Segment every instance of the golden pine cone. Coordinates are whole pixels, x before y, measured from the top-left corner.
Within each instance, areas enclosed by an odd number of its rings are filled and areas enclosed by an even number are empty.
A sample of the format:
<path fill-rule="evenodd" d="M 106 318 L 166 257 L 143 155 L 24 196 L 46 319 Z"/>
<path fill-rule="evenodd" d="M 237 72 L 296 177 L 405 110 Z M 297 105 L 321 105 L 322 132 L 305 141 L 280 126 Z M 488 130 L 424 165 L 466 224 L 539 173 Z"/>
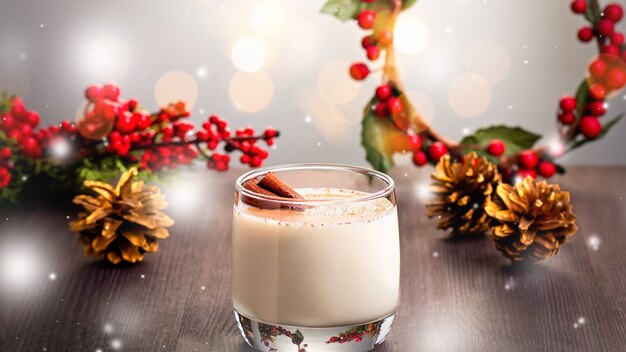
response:
<path fill-rule="evenodd" d="M 431 176 L 433 180 L 430 188 L 434 195 L 434 199 L 427 203 L 427 215 L 431 217 L 438 216 L 438 229 L 451 229 L 451 234 L 457 236 L 473 236 L 485 233 L 489 228 L 489 218 L 483 210 L 486 201 L 491 195 L 501 178 L 496 166 L 491 163 L 484 157 L 479 158 L 475 152 L 466 155 L 461 162 L 451 160 L 449 155 L 443 156 L 437 165 L 436 170 Z"/>
<path fill-rule="evenodd" d="M 159 249 L 157 240 L 169 237 L 169 231 L 165 228 L 171 226 L 175 223 L 170 217 L 159 211 L 167 207 L 167 202 L 157 186 L 146 186 L 143 181 L 132 182 L 137 174 L 137 169 L 133 168 L 123 174 L 115 188 L 106 183 L 88 180 L 84 182 L 85 186 L 97 194 L 96 198 L 89 195 L 79 195 L 74 198 L 73 202 L 83 207 L 87 211 L 79 214 L 79 219 L 70 223 L 71 230 L 80 234 L 79 241 L 84 244 L 85 253 L 90 256 L 101 257 L 105 256 L 111 263 L 116 264 L 125 261 L 133 263 L 143 260 L 143 252 L 155 252 Z"/>
<path fill-rule="evenodd" d="M 557 184 L 548 184 L 544 181 L 537 182 L 531 177 L 527 177 L 522 181 L 513 186 L 506 184 L 501 184 L 497 187 L 496 192 L 486 205 L 485 210 L 488 215 L 493 218 L 491 233 L 491 237 L 495 242 L 496 248 L 502 252 L 505 256 L 515 261 L 537 262 L 558 253 L 559 248 L 571 236 L 577 231 L 575 224 L 576 216 L 571 212 L 570 197 L 569 192 L 561 191 Z"/>

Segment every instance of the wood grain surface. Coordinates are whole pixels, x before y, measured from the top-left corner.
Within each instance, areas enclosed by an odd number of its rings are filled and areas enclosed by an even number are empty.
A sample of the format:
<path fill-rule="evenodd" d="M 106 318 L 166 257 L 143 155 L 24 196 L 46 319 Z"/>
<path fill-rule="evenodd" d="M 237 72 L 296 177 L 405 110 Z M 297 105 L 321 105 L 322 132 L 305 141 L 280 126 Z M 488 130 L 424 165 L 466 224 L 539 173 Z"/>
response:
<path fill-rule="evenodd" d="M 200 171 L 187 178 L 187 187 L 200 197 L 185 199 L 185 193 L 169 189 L 174 198 L 168 211 L 177 222 L 169 239 L 162 241 L 158 254 L 147 255 L 144 262 L 136 266 L 113 267 L 86 257 L 66 224 L 76 213 L 69 199 L 40 195 L 40 201 L 0 209 L 0 351 L 252 351 L 243 342 L 234 320 L 230 295 L 230 243 L 231 211 L 234 180 L 242 169 L 222 174 Z M 488 238 L 461 241 L 447 239 L 425 215 L 420 189 L 428 183 L 428 170 L 411 168 L 393 170 L 397 186 L 401 241 L 401 302 L 390 338 L 375 351 L 625 351 L 626 341 L 626 167 L 570 167 L 568 175 L 555 178 L 565 190 L 570 190 L 580 230 L 557 256 L 539 265 L 522 269 L 513 267 L 496 251 Z"/>

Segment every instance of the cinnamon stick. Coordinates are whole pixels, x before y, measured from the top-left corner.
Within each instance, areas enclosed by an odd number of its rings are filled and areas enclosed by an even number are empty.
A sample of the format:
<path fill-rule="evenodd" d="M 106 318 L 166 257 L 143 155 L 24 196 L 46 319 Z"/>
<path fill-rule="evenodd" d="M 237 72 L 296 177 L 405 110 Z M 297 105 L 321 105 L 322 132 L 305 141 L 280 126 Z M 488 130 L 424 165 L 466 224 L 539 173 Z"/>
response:
<path fill-rule="evenodd" d="M 264 176 L 258 183 L 258 187 L 259 186 L 279 196 L 284 198 L 299 199 L 305 199 L 289 186 L 286 184 L 275 175 L 271 172 L 267 172 Z"/>
<path fill-rule="evenodd" d="M 264 209 L 275 209 L 280 207 L 279 203 L 274 202 L 261 200 L 253 197 L 243 196 L 242 199 L 243 202 L 252 206 Z M 264 189 L 259 186 L 255 180 L 247 180 L 243 185 L 244 188 L 254 193 L 261 194 L 261 195 L 278 197 L 278 195 Z"/>
<path fill-rule="evenodd" d="M 243 185 L 244 188 L 250 191 L 261 195 L 270 196 L 287 199 L 304 199 L 303 197 L 272 173 L 268 172 L 260 181 L 250 180 L 246 181 Z M 266 209 L 275 209 L 279 207 L 301 211 L 305 209 L 304 205 L 296 204 L 280 204 L 276 202 L 245 196 L 241 197 L 243 202 L 256 207 Z"/>

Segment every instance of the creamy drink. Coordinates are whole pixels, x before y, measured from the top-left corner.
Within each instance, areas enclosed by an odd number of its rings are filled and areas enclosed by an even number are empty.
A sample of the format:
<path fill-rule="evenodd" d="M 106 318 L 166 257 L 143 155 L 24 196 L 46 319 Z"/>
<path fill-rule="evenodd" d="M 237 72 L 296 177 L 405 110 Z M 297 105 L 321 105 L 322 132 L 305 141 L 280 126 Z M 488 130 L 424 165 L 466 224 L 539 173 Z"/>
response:
<path fill-rule="evenodd" d="M 295 187 L 290 190 L 303 199 L 283 200 L 290 203 L 279 205 L 271 203 L 272 194 L 247 194 L 260 199 L 243 204 L 241 194 L 236 200 L 233 217 L 232 242 L 233 264 L 232 268 L 233 302 L 239 325 L 248 343 L 257 348 L 276 348 L 280 351 L 367 351 L 386 337 L 398 303 L 400 263 L 397 213 L 392 182 L 388 192 L 369 192 L 353 189 L 326 187 Z"/>

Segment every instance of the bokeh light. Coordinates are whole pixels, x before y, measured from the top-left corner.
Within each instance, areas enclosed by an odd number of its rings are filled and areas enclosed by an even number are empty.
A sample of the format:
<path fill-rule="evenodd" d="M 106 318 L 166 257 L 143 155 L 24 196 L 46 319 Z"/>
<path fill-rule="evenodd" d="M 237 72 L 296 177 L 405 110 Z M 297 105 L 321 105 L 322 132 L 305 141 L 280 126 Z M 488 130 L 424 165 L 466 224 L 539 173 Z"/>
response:
<path fill-rule="evenodd" d="M 106 36 L 103 37 L 90 38 L 88 42 L 81 50 L 80 61 L 91 75 L 100 81 L 118 81 L 128 73 L 130 66 L 131 58 L 130 49 L 127 43 L 117 38 Z"/>
<path fill-rule="evenodd" d="M 506 77 L 509 71 L 511 63 L 510 55 L 504 45 L 494 40 L 485 39 L 474 43 L 470 47 L 467 51 L 465 58 L 466 69 L 470 72 L 482 76 L 490 83 L 495 83 Z"/>
<path fill-rule="evenodd" d="M 4 290 L 11 291 L 19 291 L 34 285 L 36 279 L 41 273 L 41 254 L 36 251 L 33 246 L 26 243 L 14 242 L 16 243 L 4 243 L 0 252 L 0 281 Z"/>
<path fill-rule="evenodd" d="M 230 81 L 229 86 L 229 95 L 232 102 L 238 110 L 251 113 L 258 112 L 266 108 L 270 103 L 273 97 L 274 91 L 274 85 L 272 80 L 268 74 L 262 71 L 251 73 L 239 72 L 234 75 Z"/>
<path fill-rule="evenodd" d="M 350 124 L 346 118 L 340 110 L 321 95 L 318 90 L 309 89 L 297 94 L 296 99 L 298 106 L 304 114 L 311 117 L 311 121 L 322 135 L 326 141 L 332 144 L 339 145 L 345 144 L 349 134 L 350 128 Z"/>
<path fill-rule="evenodd" d="M 394 42 L 397 49 L 402 53 L 409 55 L 415 55 L 420 53 L 428 46 L 430 34 L 428 28 L 422 20 L 412 17 L 404 16 L 400 16 L 397 21 L 394 33 Z"/>
<path fill-rule="evenodd" d="M 198 86 L 193 76 L 185 72 L 176 70 L 168 72 L 161 76 L 157 82 L 155 89 L 155 98 L 159 106 L 164 106 L 170 103 L 181 100 L 185 101 L 189 110 L 195 103 L 198 96 Z"/>
<path fill-rule="evenodd" d="M 475 117 L 486 111 L 490 104 L 492 99 L 492 91 L 490 86 L 486 79 L 478 75 L 469 73 L 456 76 L 451 82 L 448 89 L 448 97 L 449 103 L 453 110 L 458 114 L 465 117 Z"/>
<path fill-rule="evenodd" d="M 356 98 L 360 91 L 362 84 L 351 79 L 347 69 L 350 65 L 349 62 L 341 60 L 333 60 L 322 66 L 317 76 L 317 87 L 321 95 L 327 99 L 332 103 L 337 104 L 345 104 Z"/>
<path fill-rule="evenodd" d="M 267 37 L 279 37 L 287 31 L 290 30 L 290 23 L 287 21 L 290 17 L 290 13 L 294 13 L 286 8 L 287 2 L 281 2 L 274 0 L 267 0 L 257 4 L 251 11 L 249 21 L 250 27 L 255 34 Z"/>
<path fill-rule="evenodd" d="M 231 58 L 234 65 L 240 70 L 246 72 L 256 72 L 263 68 L 267 61 L 268 55 L 268 51 L 266 46 L 263 42 L 256 38 L 248 36 L 241 38 L 233 45 L 231 52 Z"/>

